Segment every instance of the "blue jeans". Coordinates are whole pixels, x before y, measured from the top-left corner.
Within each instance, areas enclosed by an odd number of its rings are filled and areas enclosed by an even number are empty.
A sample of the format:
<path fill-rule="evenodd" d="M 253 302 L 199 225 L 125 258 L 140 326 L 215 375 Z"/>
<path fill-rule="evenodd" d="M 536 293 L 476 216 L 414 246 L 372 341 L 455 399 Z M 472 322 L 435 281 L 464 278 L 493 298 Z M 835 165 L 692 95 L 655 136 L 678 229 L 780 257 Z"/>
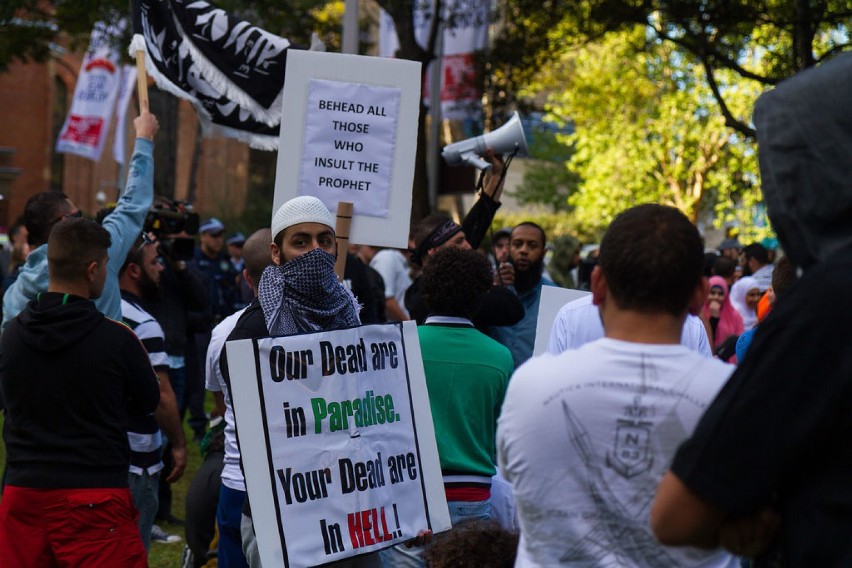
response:
<path fill-rule="evenodd" d="M 132 473 L 128 474 L 129 487 L 134 505 L 139 513 L 137 523 L 146 552 L 149 550 L 150 545 L 152 528 L 159 504 L 158 493 L 159 472 L 152 475 L 145 472 L 141 475 Z"/>
<path fill-rule="evenodd" d="M 421 556 L 427 547 L 415 546 L 407 548 L 402 544 L 380 551 L 383 568 L 425 568 L 425 563 Z M 447 503 L 450 515 L 451 522 L 454 527 L 463 521 L 476 519 L 487 520 L 491 518 L 491 503 L 490 499 L 483 501 L 475 502 L 451 501 Z M 442 536 L 435 535 L 436 540 Z"/>
<path fill-rule="evenodd" d="M 222 568 L 248 568 L 248 563 L 242 549 L 241 528 L 241 519 L 243 506 L 246 498 L 245 492 L 229 488 L 222 484 L 220 488 L 218 507 L 216 516 L 219 530 L 218 552 L 217 556 L 218 566 Z"/>

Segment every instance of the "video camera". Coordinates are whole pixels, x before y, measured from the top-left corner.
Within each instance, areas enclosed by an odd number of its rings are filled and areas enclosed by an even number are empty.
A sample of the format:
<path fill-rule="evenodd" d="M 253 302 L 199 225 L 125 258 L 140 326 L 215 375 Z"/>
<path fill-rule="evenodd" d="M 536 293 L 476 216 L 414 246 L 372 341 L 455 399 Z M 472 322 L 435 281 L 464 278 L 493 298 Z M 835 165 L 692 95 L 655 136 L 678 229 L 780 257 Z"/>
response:
<path fill-rule="evenodd" d="M 159 197 L 149 211 L 144 223 L 144 230 L 155 234 L 159 242 L 159 251 L 162 256 L 175 261 L 186 261 L 192 259 L 195 243 L 194 239 L 189 236 L 174 236 L 180 233 L 187 235 L 193 235 L 198 233 L 199 223 L 199 215 L 192 211 L 192 206 L 185 201 L 173 201 Z"/>

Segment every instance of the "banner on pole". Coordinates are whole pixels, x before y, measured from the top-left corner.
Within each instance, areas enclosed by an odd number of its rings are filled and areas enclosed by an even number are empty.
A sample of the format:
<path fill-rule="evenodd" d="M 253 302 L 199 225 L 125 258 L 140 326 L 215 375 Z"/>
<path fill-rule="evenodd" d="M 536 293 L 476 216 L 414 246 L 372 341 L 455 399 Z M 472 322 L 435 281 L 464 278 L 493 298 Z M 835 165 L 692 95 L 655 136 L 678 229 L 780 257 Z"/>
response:
<path fill-rule="evenodd" d="M 130 99 L 134 91 L 137 75 L 137 71 L 135 66 L 127 65 L 123 65 L 121 69 L 121 76 L 118 100 L 116 106 L 116 122 L 113 149 L 113 156 L 116 162 L 120 164 L 124 164 L 126 160 L 126 148 L 127 112 Z"/>
<path fill-rule="evenodd" d="M 284 337 L 227 342 L 231 387 L 249 500 L 263 566 L 312 566 L 378 550 L 410 539 L 426 528 L 438 533 L 450 527 L 416 328 L 411 321 Z"/>
<path fill-rule="evenodd" d="M 488 45 L 488 32 L 491 2 L 484 0 L 449 0 L 443 7 L 446 23 L 442 33 L 443 51 L 441 76 L 442 80 L 440 99 L 442 117 L 449 119 L 479 118 L 481 112 L 481 90 L 478 85 L 474 63 L 474 52 L 486 49 Z M 394 23 L 389 14 L 382 10 L 380 19 L 379 52 L 382 57 L 394 57 L 399 46 Z M 426 46 L 434 10 L 431 2 L 422 2 L 415 5 L 413 12 L 414 35 L 419 45 Z M 429 105 L 432 99 L 428 82 L 424 82 L 423 89 L 424 104 Z"/>
<path fill-rule="evenodd" d="M 120 86 L 119 53 L 114 49 L 112 40 L 120 34 L 120 26 L 99 22 L 95 24 L 77 81 L 70 110 L 61 130 L 56 145 L 56 152 L 73 154 L 96 161 L 100 159 L 109 130 L 114 107 Z"/>

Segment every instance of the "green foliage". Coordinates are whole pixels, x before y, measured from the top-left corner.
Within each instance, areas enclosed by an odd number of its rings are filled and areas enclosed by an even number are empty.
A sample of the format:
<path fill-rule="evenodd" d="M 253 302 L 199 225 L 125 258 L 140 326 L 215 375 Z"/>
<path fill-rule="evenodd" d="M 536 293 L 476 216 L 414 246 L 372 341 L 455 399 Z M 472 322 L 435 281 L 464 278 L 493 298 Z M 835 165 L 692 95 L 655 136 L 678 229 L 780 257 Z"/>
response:
<path fill-rule="evenodd" d="M 536 157 L 535 166 L 527 168 L 522 183 L 512 194 L 521 204 L 541 204 L 547 206 L 554 212 L 569 210 L 568 197 L 576 191 L 580 180 L 576 173 L 566 166 L 573 152 L 571 145 L 565 143 L 557 133 L 541 129 L 534 132 L 529 144 L 529 154 Z"/>
<path fill-rule="evenodd" d="M 565 166 L 578 181 L 566 200 L 580 234 L 599 235 L 619 211 L 644 202 L 666 203 L 680 209 L 694 221 L 716 215 L 720 221 L 751 223 L 743 207 L 760 201 L 757 185 L 758 174 L 753 143 L 726 127 L 724 119 L 716 111 L 714 97 L 702 79 L 703 69 L 693 58 L 648 35 L 645 27 L 635 25 L 632 29 L 610 33 L 601 40 L 579 48 L 566 49 L 557 63 L 542 72 L 524 93 L 529 96 L 546 96 L 546 105 L 554 115 L 572 117 L 576 133 L 558 139 L 572 154 Z M 739 120 L 746 121 L 760 88 L 755 82 L 743 80 L 730 73 L 720 73 L 720 84 L 729 98 L 730 108 Z M 551 194 L 539 201 L 548 205 L 561 194 L 555 183 Z M 533 185 L 541 180 L 530 179 Z"/>

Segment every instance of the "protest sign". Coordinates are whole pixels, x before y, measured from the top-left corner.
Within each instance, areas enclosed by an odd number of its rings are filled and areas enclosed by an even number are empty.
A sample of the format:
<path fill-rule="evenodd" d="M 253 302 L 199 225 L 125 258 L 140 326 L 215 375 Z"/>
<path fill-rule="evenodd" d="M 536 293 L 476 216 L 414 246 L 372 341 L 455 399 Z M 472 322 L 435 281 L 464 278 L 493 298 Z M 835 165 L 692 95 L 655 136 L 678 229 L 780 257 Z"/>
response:
<path fill-rule="evenodd" d="M 312 566 L 378 550 L 414 538 L 421 530 L 444 531 L 450 527 L 416 328 L 411 321 L 283 337 L 228 342 L 226 346 L 238 437 L 260 556 L 264 566 Z"/>
<path fill-rule="evenodd" d="M 321 200 L 334 213 L 339 202 L 353 202 L 351 242 L 400 248 L 407 247 L 419 111 L 420 63 L 363 56 L 293 50 L 289 53 L 283 96 L 282 123 L 273 206 L 273 212 L 286 200 L 301 195 L 313 195 Z"/>
<path fill-rule="evenodd" d="M 533 355 L 537 356 L 547 352 L 548 344 L 553 324 L 557 314 L 562 306 L 574 300 L 587 296 L 591 292 L 580 290 L 563 288 L 552 286 L 542 286 L 534 346 Z"/>

